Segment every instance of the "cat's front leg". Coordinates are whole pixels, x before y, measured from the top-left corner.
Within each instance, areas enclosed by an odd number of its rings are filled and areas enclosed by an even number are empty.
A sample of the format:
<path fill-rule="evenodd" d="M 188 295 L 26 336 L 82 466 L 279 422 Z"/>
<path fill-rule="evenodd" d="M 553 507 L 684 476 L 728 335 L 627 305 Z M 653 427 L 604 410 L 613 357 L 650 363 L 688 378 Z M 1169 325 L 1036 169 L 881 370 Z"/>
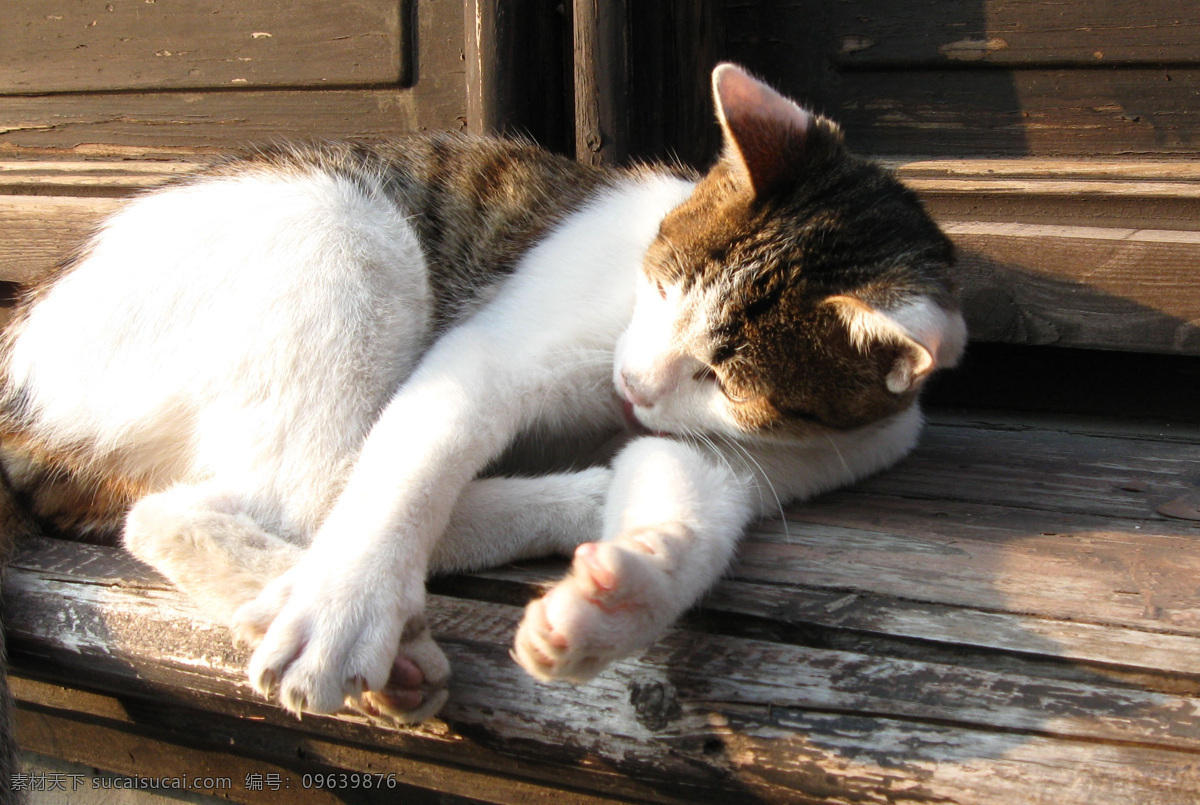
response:
<path fill-rule="evenodd" d="M 661 637 L 675 620 L 704 594 L 728 567 L 745 526 L 756 513 L 752 478 L 700 448 L 667 438 L 646 437 L 631 444 L 614 462 L 614 479 L 606 508 L 605 539 L 579 546 L 569 575 L 528 607 L 516 637 L 514 655 L 527 672 L 542 680 L 586 681 L 611 662 L 640 651 Z"/>
<path fill-rule="evenodd" d="M 270 622 L 262 619 L 262 613 L 281 609 L 295 589 L 315 590 L 319 583 L 290 572 L 305 556 L 301 547 L 264 531 L 236 496 L 211 483 L 194 486 L 181 485 L 141 500 L 128 515 L 124 537 L 125 545 L 134 555 L 166 575 L 210 615 L 237 625 L 240 641 L 258 646 Z M 406 722 L 419 720 L 433 714 L 444 703 L 448 665 L 419 619 L 410 620 L 385 683 L 377 690 L 363 693 L 357 688 L 332 694 L 330 710 L 341 706 L 348 692 L 351 706 L 374 717 Z M 280 696 L 292 710 L 305 709 L 307 694 L 280 685 Z M 254 602 L 259 617 L 249 617 L 247 603 Z M 286 580 L 270 585 L 278 577 Z"/>
<path fill-rule="evenodd" d="M 418 721 L 435 712 L 443 700 L 450 667 L 425 626 L 425 582 L 436 543 L 449 523 L 453 506 L 468 483 L 509 444 L 524 421 L 522 403 L 530 394 L 516 350 L 493 334 L 460 327 L 438 342 L 406 385 L 390 401 L 368 435 L 347 484 L 301 560 L 235 615 L 242 636 L 258 643 L 248 670 L 252 685 L 294 711 L 332 712 L 368 691 L 382 698 L 395 690 L 399 721 Z"/>
<path fill-rule="evenodd" d="M 403 723 L 417 723 L 435 714 L 446 700 L 451 667 L 432 637 L 424 617 L 423 572 L 400 572 L 387 566 L 390 552 L 383 552 L 373 563 L 361 557 L 335 557 L 308 554 L 296 566 L 267 585 L 261 594 L 234 614 L 239 640 L 257 646 L 247 671 L 251 682 L 264 696 L 275 697 L 291 712 L 334 712 L 346 706 Z"/>

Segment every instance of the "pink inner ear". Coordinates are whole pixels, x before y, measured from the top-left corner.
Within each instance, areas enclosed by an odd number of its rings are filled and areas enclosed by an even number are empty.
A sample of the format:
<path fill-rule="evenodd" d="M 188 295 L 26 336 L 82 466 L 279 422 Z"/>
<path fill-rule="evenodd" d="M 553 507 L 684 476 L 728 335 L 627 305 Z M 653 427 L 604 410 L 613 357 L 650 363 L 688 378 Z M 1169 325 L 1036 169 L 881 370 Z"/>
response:
<path fill-rule="evenodd" d="M 803 141 L 814 116 L 733 64 L 722 64 L 713 71 L 713 88 L 718 117 L 726 140 L 727 154 L 746 175 L 756 192 L 762 192 L 788 173 L 796 146 Z"/>
<path fill-rule="evenodd" d="M 716 98 L 718 113 L 727 125 L 735 120 L 751 117 L 791 128 L 801 135 L 807 132 L 812 119 L 811 114 L 764 83 L 754 78 L 735 65 L 726 63 L 718 66 L 713 73 L 714 94 Z"/>

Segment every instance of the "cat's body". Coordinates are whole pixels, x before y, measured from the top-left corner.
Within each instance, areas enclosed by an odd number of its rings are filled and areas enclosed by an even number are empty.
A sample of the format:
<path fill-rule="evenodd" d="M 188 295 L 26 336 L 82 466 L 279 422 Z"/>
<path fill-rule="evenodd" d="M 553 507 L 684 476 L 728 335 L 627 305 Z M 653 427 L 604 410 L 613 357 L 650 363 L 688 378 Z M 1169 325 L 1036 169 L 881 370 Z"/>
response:
<path fill-rule="evenodd" d="M 334 145 L 235 162 L 134 202 L 110 221 L 72 268 L 36 294 L 9 332 L 5 358 L 5 430 L 37 463 L 66 468 L 112 504 L 75 517 L 85 526 L 132 505 L 123 527 L 126 545 L 257 646 L 249 670 L 253 684 L 294 710 L 333 711 L 349 696 L 365 709 L 407 720 L 424 718 L 441 706 L 449 668 L 423 622 L 426 574 L 483 567 L 532 556 L 576 553 L 572 574 L 528 609 L 514 646 L 516 659 L 538 678 L 582 680 L 653 641 L 725 572 L 744 527 L 782 506 L 886 467 L 912 449 L 921 423 L 916 392 L 932 369 L 956 361 L 965 336 L 953 298 L 948 243 L 909 194 L 882 170 L 845 154 L 836 130 L 731 66 L 713 74 L 727 149 L 721 163 L 702 179 L 664 170 L 598 171 L 520 144 L 449 136 L 415 139 L 372 150 Z"/>

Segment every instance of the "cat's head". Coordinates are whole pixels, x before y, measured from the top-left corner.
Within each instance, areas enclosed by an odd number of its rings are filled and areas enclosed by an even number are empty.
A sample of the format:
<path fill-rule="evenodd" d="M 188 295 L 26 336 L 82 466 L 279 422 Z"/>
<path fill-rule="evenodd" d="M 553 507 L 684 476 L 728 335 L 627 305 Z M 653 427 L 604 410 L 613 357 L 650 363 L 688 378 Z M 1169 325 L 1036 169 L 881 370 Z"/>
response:
<path fill-rule="evenodd" d="M 644 262 L 633 320 L 617 346 L 613 381 L 643 426 L 663 432 L 705 431 L 742 437 L 791 438 L 822 428 L 846 430 L 887 418 L 908 408 L 933 370 L 957 362 L 965 341 L 965 329 L 954 295 L 952 246 L 911 193 L 883 168 L 848 153 L 835 123 L 809 112 L 733 65 L 720 65 L 713 73 L 714 98 L 724 137 L 724 153 L 687 200 L 666 216 Z"/>

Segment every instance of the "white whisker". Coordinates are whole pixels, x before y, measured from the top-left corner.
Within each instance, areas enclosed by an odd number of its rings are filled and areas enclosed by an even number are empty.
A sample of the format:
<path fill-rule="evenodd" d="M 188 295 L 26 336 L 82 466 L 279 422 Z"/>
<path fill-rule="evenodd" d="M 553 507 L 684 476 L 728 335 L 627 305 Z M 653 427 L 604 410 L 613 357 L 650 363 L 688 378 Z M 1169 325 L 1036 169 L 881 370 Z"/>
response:
<path fill-rule="evenodd" d="M 765 470 L 748 449 L 731 438 L 722 434 L 717 434 L 730 446 L 741 453 L 748 460 L 753 463 L 762 482 L 771 493 L 782 524 L 786 541 L 790 543 L 791 539 L 785 511 L 780 498 L 774 486 Z M 759 493 L 761 502 L 761 486 Z"/>
<path fill-rule="evenodd" d="M 822 435 L 830 444 L 842 465 L 848 476 L 853 477 L 854 473 L 846 461 L 842 453 L 833 439 L 823 428 L 820 431 Z"/>

